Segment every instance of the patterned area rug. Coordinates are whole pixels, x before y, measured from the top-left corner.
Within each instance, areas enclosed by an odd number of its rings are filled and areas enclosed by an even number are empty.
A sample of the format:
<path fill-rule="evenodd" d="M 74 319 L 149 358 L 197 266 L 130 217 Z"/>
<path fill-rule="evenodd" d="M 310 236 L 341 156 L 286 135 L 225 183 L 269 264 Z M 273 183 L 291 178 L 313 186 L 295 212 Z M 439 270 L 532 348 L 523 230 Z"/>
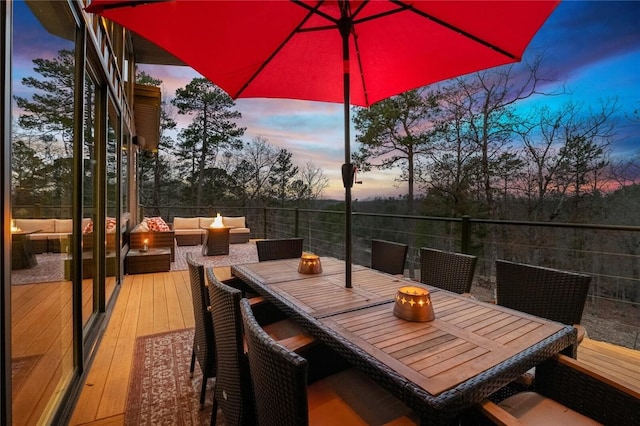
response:
<path fill-rule="evenodd" d="M 254 241 L 242 244 L 231 244 L 230 247 L 229 255 L 213 256 L 204 256 L 201 254 L 202 246 L 176 246 L 175 250 L 175 262 L 171 262 L 171 270 L 175 271 L 188 269 L 185 257 L 186 252 L 192 252 L 195 260 L 207 267 L 214 267 L 228 266 L 245 263 L 253 263 L 258 261 L 256 245 Z M 35 255 L 38 263 L 35 267 L 29 269 L 13 270 L 11 276 L 11 284 L 16 285 L 64 281 L 64 261 L 67 257 L 67 254 L 57 253 L 44 253 Z"/>
<path fill-rule="evenodd" d="M 37 265 L 32 268 L 26 269 L 12 270 L 11 277 L 11 285 L 17 285 L 48 282 L 64 281 L 64 261 L 67 257 L 67 254 L 57 253 L 44 253 L 36 255 Z"/>
<path fill-rule="evenodd" d="M 11 373 L 12 385 L 12 393 L 17 394 L 20 390 L 39 361 L 42 357 L 42 355 L 32 355 L 12 359 L 12 369 Z"/>
<path fill-rule="evenodd" d="M 171 265 L 171 270 L 184 270 L 188 269 L 185 256 L 189 252 L 193 254 L 193 259 L 197 262 L 202 264 L 206 267 L 214 267 L 229 266 L 239 264 L 258 262 L 257 250 L 255 242 L 250 242 L 242 244 L 230 244 L 229 255 L 211 256 L 203 256 L 201 253 L 202 245 L 192 246 L 176 246 L 175 256 L 175 260 Z"/>
<path fill-rule="evenodd" d="M 189 378 L 189 371 L 194 329 L 137 337 L 134 358 L 127 399 L 125 425 L 173 425 L 177 426 L 198 425 L 209 425 L 211 420 L 212 401 L 214 380 L 209 380 L 204 409 L 200 410 L 199 399 L 202 375 L 197 364 L 193 378 Z M 219 411 L 216 425 L 224 425 L 223 415 Z"/>

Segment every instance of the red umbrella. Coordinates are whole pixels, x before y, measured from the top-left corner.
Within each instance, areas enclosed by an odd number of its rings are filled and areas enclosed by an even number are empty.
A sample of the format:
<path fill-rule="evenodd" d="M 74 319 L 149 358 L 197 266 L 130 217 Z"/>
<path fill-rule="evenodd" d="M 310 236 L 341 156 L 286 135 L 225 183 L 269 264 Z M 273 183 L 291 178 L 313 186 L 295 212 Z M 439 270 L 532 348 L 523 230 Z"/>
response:
<path fill-rule="evenodd" d="M 344 103 L 345 163 L 342 169 L 345 188 L 346 229 L 345 260 L 347 264 L 346 284 L 351 287 L 351 192 L 353 169 L 350 159 L 349 105 L 366 106 L 396 94 L 435 82 L 483 69 L 519 61 L 526 46 L 560 1 L 494 1 L 397 1 L 393 0 L 351 1 L 346 0 L 208 1 L 179 0 L 167 1 L 93 0 L 86 11 L 100 14 L 130 29 L 168 51 L 223 89 L 233 98 L 283 98 Z"/>

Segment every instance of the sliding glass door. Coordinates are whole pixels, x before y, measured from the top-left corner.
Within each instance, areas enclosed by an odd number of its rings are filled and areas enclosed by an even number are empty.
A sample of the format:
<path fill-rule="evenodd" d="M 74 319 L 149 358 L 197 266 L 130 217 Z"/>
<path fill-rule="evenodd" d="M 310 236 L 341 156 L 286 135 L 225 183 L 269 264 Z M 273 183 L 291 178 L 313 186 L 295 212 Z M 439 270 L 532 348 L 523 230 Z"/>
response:
<path fill-rule="evenodd" d="M 71 247 L 73 240 L 74 220 L 72 212 L 74 172 L 74 96 L 76 80 L 76 23 L 71 14 L 62 7 L 56 15 L 43 13 L 37 2 L 14 1 L 13 6 L 12 106 L 11 153 L 11 305 L 12 423 L 16 425 L 43 424 L 52 415 L 72 380 L 74 371 L 73 306 L 73 251 Z"/>

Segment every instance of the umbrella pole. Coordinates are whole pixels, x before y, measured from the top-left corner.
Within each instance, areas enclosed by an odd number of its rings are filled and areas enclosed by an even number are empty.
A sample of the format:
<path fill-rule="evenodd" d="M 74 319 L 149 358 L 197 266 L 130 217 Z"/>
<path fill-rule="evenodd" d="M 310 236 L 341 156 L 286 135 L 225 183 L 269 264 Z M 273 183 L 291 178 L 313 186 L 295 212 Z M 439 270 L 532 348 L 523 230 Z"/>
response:
<path fill-rule="evenodd" d="M 352 205 L 351 188 L 353 184 L 354 170 L 350 156 L 350 80 L 349 47 L 349 37 L 351 30 L 351 24 L 349 20 L 343 19 L 339 27 L 342 38 L 343 60 L 343 80 L 344 102 L 344 147 L 345 163 L 342 168 L 343 183 L 345 187 L 345 284 L 346 288 L 352 288 Z"/>
<path fill-rule="evenodd" d="M 353 166 L 350 161 L 350 145 L 349 140 L 350 136 L 349 125 L 350 116 L 349 111 L 349 104 L 345 103 L 344 109 L 345 131 L 345 167 L 343 167 L 343 180 L 345 184 L 345 263 L 346 267 L 345 272 L 345 280 L 346 288 L 352 288 L 352 282 L 351 269 L 352 261 L 352 206 L 351 187 L 353 183 L 354 173 Z M 349 73 L 345 73 L 345 96 L 349 95 Z"/>

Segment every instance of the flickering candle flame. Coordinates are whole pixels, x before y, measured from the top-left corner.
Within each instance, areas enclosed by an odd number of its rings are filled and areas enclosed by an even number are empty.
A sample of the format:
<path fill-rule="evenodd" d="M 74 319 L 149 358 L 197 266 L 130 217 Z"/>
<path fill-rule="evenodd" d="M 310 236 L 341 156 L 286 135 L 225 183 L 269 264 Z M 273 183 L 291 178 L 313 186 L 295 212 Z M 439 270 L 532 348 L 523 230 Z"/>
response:
<path fill-rule="evenodd" d="M 211 224 L 210 227 L 213 228 L 223 228 L 224 226 L 220 213 L 217 213 L 217 215 L 214 220 Z"/>
<path fill-rule="evenodd" d="M 16 227 L 15 222 L 12 218 L 11 223 L 11 232 L 20 232 L 21 230 L 20 228 Z"/>
<path fill-rule="evenodd" d="M 148 239 L 144 239 L 143 242 L 143 246 L 142 251 L 144 252 L 148 251 Z"/>

